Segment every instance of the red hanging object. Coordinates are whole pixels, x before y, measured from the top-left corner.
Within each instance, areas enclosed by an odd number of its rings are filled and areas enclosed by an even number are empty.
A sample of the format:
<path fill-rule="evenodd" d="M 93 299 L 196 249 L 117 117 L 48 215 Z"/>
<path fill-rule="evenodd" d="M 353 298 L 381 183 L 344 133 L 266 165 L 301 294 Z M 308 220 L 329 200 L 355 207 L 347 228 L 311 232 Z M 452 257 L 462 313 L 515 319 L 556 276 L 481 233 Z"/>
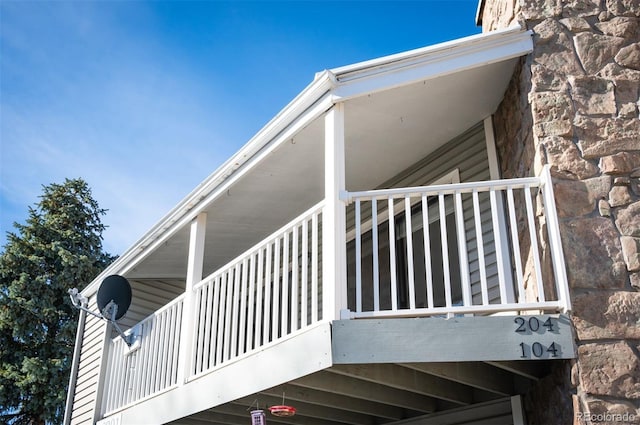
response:
<path fill-rule="evenodd" d="M 272 415 L 279 417 L 287 417 L 294 416 L 296 412 L 295 408 L 291 406 L 281 405 L 276 405 L 278 406 L 273 406 L 269 407 L 269 411 L 270 411 Z"/>

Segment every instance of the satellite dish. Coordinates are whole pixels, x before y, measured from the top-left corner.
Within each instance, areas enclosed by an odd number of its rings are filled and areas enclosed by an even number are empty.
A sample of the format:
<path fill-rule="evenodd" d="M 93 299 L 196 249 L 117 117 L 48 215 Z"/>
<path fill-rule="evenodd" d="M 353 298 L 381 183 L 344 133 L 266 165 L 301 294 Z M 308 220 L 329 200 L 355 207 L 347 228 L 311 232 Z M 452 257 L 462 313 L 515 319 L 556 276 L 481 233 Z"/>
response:
<path fill-rule="evenodd" d="M 131 287 L 127 279 L 119 275 L 110 275 L 104 279 L 97 293 L 97 302 L 99 310 L 103 317 L 109 321 L 118 320 L 124 316 L 131 304 L 132 296 L 132 292 Z"/>
<path fill-rule="evenodd" d="M 73 306 L 81 310 L 113 325 L 116 330 L 121 337 L 130 348 L 138 341 L 140 336 L 131 331 L 127 336 L 118 325 L 116 321 L 124 316 L 131 305 L 132 295 L 131 287 L 127 279 L 119 275 L 110 275 L 104 279 L 96 295 L 96 299 L 100 314 L 93 312 L 87 308 L 88 300 L 75 288 L 68 290 Z"/>

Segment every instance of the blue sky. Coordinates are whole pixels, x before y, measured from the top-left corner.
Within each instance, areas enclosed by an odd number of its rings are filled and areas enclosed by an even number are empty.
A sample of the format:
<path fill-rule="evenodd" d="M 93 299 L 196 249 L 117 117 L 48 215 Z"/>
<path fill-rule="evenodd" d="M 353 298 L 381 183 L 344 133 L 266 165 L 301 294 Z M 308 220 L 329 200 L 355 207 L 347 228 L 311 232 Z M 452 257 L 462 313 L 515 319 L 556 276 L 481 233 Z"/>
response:
<path fill-rule="evenodd" d="M 107 209 L 104 248 L 112 254 L 121 254 L 241 146 L 313 80 L 315 72 L 479 33 L 474 21 L 478 0 L 420 1 L 329 1 L 255 2 L 233 1 L 0 1 L 0 247 L 6 243 L 6 232 L 13 230 L 12 222 L 25 223 L 29 206 L 35 205 L 44 185 L 79 176 L 87 181 L 101 207 Z"/>

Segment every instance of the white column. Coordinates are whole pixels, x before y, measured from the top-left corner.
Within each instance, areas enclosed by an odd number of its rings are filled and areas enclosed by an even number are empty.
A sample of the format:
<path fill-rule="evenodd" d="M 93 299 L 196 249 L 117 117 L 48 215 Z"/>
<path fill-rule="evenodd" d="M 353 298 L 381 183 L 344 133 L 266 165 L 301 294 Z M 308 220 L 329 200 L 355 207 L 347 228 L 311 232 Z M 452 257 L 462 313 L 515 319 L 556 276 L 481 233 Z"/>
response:
<path fill-rule="evenodd" d="M 322 260 L 323 264 L 322 276 L 323 288 L 323 320 L 336 320 L 340 318 L 341 311 L 347 309 L 346 244 L 346 207 L 344 202 L 340 200 L 340 193 L 346 190 L 345 183 L 345 151 L 344 128 L 344 104 L 338 103 L 325 115 L 325 204 L 323 212 L 323 224 L 322 228 L 323 246 Z"/>
<path fill-rule="evenodd" d="M 502 303 L 510 303 L 515 302 L 515 298 L 514 287 L 511 270 L 511 254 L 509 250 L 509 235 L 506 223 L 506 209 L 504 205 L 504 199 L 499 192 L 492 195 L 492 214 L 494 233 L 496 248 L 496 257 L 499 276 L 500 295 Z M 501 176 L 495 140 L 492 117 L 490 116 L 484 119 L 485 140 L 488 157 L 490 176 L 490 180 L 500 180 Z"/>
<path fill-rule="evenodd" d="M 202 212 L 191 222 L 186 282 L 182 323 L 180 331 L 181 333 L 179 353 L 178 380 L 178 384 L 184 383 L 188 378 L 192 367 L 193 347 L 193 334 L 196 327 L 194 285 L 202 280 L 203 276 L 204 251 L 207 213 Z"/>

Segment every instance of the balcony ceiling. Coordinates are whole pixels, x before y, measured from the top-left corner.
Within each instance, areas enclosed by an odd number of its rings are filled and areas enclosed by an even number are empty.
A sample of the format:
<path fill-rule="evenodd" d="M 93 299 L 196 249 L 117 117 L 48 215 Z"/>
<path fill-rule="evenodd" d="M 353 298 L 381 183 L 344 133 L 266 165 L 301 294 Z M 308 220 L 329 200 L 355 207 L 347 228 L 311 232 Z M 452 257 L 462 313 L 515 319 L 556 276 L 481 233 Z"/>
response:
<path fill-rule="evenodd" d="M 361 190 L 379 187 L 382 183 L 421 159 L 437 148 L 493 113 L 501 101 L 517 59 L 510 59 L 345 100 L 346 181 L 348 190 Z M 310 123 L 288 141 L 282 144 L 249 170 L 226 191 L 206 205 L 207 225 L 205 276 L 214 271 L 319 201 L 323 198 L 324 117 L 321 116 Z M 128 273 L 131 278 L 177 278 L 186 276 L 189 227 L 185 225 Z"/>
<path fill-rule="evenodd" d="M 333 367 L 247 397 L 174 421 L 170 425 L 244 425 L 250 423 L 250 411 L 255 408 L 256 401 L 266 412 L 267 406 L 282 405 L 292 405 L 297 411 L 295 417 L 279 418 L 267 413 L 267 424 L 312 425 L 335 425 L 342 424 L 363 425 L 411 423 L 410 418 L 422 418 L 421 424 L 466 423 L 513 423 L 495 403 L 516 394 L 521 393 L 549 371 L 550 363 L 545 361 L 519 361 L 514 362 L 424 363 L 349 365 L 337 365 Z M 483 407 L 472 413 L 468 412 L 472 406 Z"/>

